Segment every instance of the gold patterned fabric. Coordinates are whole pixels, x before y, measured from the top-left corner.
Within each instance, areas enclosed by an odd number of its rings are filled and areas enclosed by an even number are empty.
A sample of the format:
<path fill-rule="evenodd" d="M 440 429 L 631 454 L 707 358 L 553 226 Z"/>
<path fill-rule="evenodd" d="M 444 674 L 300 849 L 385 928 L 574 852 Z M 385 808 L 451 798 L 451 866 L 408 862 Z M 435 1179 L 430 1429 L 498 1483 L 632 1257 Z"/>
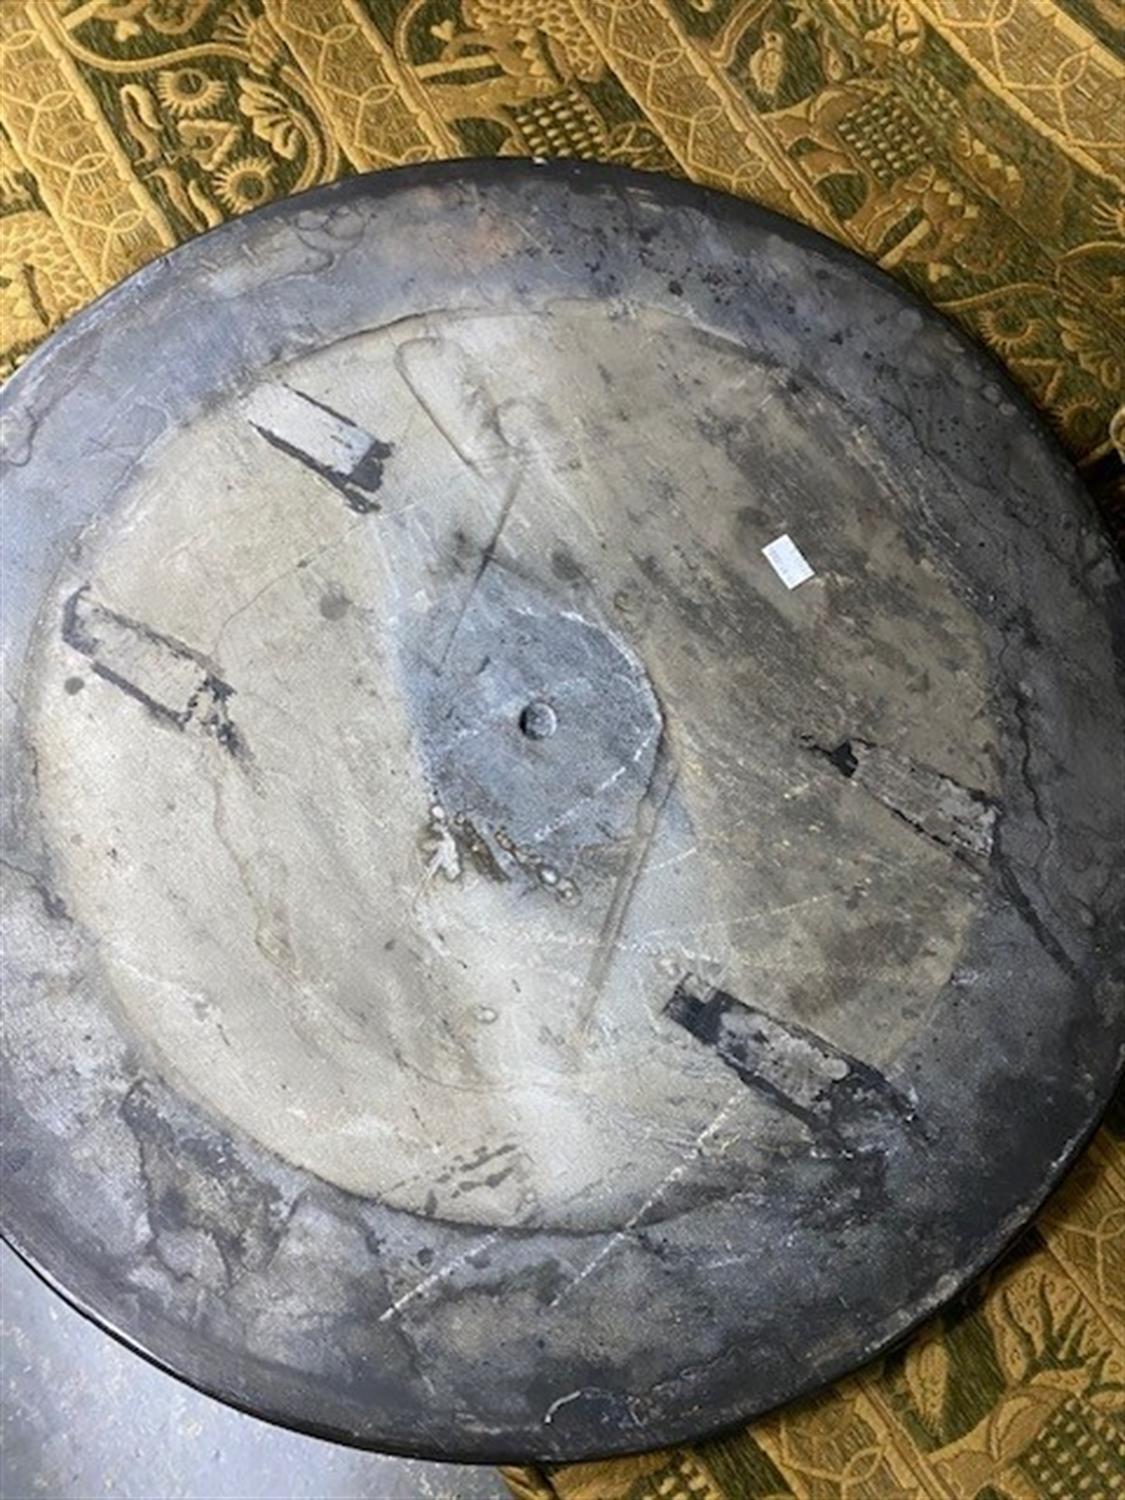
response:
<path fill-rule="evenodd" d="M 45 335 L 104 288 L 187 237 L 260 203 L 353 172 L 455 155 L 580 155 L 678 174 L 760 201 L 853 247 L 934 303 L 987 345 L 1048 418 L 1125 539 L 1125 494 L 1117 452 L 1125 446 L 1125 23 L 1124 0 L 0 0 L 0 368 L 13 369 Z M 614 1463 L 506 1473 L 513 1492 L 530 1500 L 923 1500 L 1109 1500 L 1125 1493 L 1125 1131 L 1108 1125 L 1022 1247 L 960 1306 L 862 1376 L 721 1441 Z"/>

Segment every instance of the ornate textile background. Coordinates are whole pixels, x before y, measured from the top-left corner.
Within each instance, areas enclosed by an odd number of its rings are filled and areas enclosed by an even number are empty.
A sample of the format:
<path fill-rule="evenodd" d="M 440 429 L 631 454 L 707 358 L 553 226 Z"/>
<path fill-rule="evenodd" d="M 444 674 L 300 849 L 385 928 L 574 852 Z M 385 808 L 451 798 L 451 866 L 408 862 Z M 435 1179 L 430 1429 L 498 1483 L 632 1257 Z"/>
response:
<path fill-rule="evenodd" d="M 590 156 L 677 174 L 761 201 L 850 245 L 908 284 L 986 343 L 1050 421 L 1088 478 L 1119 538 L 1125 537 L 1125 496 L 1118 449 L 1125 447 L 1125 14 L 1121 0 L 25 0 L 0 0 L 0 368 L 11 370 L 48 332 L 104 288 L 186 237 L 267 200 L 355 171 L 465 154 Z M 1119 1111 L 1019 1250 L 961 1305 L 896 1354 L 817 1400 L 785 1411 L 725 1440 L 630 1461 L 506 1474 L 516 1494 L 543 1500 L 1039 1500 L 1125 1498 L 1125 1131 Z"/>

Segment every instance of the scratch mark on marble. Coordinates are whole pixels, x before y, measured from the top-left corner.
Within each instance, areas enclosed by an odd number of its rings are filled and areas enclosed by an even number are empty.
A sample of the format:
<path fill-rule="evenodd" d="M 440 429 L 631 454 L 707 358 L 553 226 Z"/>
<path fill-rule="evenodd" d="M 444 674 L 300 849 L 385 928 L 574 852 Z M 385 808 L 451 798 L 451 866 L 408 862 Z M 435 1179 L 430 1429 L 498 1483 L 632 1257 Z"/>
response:
<path fill-rule="evenodd" d="M 453 1275 L 473 1258 L 490 1248 L 501 1238 L 503 1231 L 496 1230 L 473 1244 L 458 1256 L 447 1262 L 396 1299 L 379 1315 L 378 1322 L 385 1323 L 397 1318 L 408 1306 Z"/>
<path fill-rule="evenodd" d="M 569 1296 L 604 1264 L 607 1259 L 622 1245 L 669 1189 L 685 1175 L 702 1153 L 708 1141 L 721 1130 L 727 1121 L 745 1101 L 745 1093 L 739 1092 L 730 1096 L 710 1122 L 695 1138 L 681 1160 L 671 1168 L 639 1207 L 578 1274 L 560 1290 L 548 1305 L 552 1309 Z"/>
<path fill-rule="evenodd" d="M 555 1414 L 561 1409 L 586 1394 L 586 1387 L 581 1387 L 554 1400 L 543 1414 L 542 1422 L 549 1425 L 554 1419 Z"/>
<path fill-rule="evenodd" d="M 587 976 L 586 997 L 575 1026 L 573 1044 L 579 1052 L 584 1048 L 621 935 L 628 912 L 651 850 L 663 811 L 675 785 L 676 773 L 674 762 L 662 739 L 658 745 L 651 779 L 638 805 L 634 830 L 628 854 L 618 875 L 608 909 L 600 931 Z"/>

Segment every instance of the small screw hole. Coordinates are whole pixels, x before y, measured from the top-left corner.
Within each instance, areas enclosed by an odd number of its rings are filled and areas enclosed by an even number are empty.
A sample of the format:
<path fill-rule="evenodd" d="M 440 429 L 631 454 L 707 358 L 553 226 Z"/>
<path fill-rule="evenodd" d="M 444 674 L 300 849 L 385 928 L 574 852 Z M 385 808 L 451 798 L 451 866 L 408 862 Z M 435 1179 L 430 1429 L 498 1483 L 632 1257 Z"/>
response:
<path fill-rule="evenodd" d="M 522 734 L 529 739 L 538 740 L 549 737 L 555 733 L 558 725 L 557 714 L 550 704 L 536 699 L 526 705 L 519 716 L 519 727 Z"/>

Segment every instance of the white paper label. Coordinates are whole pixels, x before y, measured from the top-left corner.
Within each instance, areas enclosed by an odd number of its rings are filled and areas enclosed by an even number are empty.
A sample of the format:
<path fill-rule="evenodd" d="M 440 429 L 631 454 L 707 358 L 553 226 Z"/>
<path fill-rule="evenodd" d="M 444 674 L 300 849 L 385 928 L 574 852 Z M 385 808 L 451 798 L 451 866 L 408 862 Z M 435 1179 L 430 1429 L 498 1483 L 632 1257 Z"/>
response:
<path fill-rule="evenodd" d="M 814 576 L 814 571 L 788 534 L 783 534 L 762 549 L 764 555 L 778 576 L 788 589 L 794 589 Z"/>

